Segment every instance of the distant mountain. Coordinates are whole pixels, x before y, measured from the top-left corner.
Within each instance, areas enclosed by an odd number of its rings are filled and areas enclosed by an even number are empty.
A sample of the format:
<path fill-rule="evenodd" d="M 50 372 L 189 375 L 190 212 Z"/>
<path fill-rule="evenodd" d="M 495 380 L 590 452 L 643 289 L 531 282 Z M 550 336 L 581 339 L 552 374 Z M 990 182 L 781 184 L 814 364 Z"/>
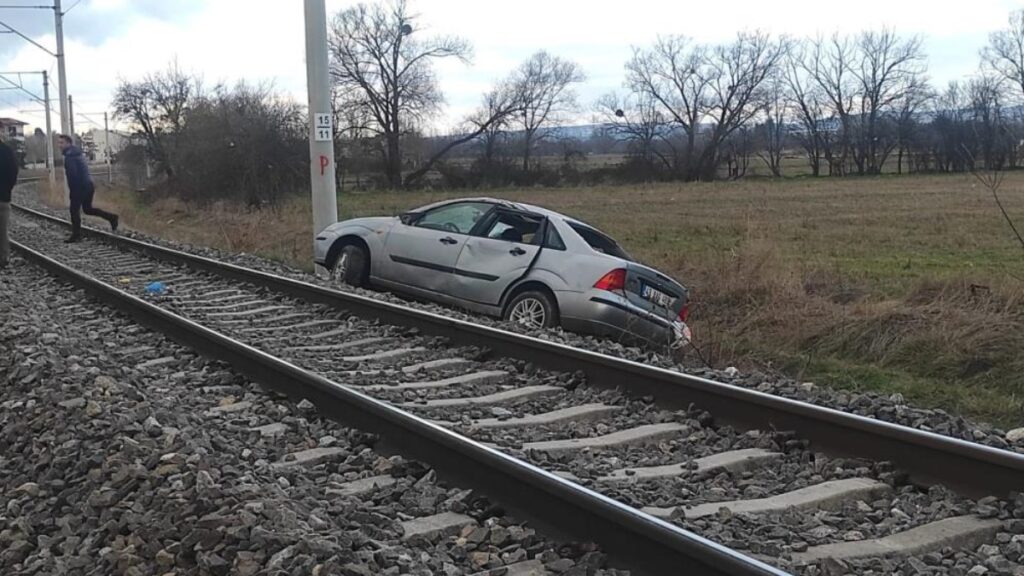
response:
<path fill-rule="evenodd" d="M 586 140 L 591 138 L 595 131 L 603 129 L 603 125 L 599 124 L 586 124 L 582 125 L 558 126 L 543 129 L 548 136 L 556 139 L 567 138 L 582 140 Z M 427 140 L 434 141 L 440 140 L 445 141 L 461 137 L 466 134 L 458 134 L 428 137 Z M 505 132 L 509 135 L 515 137 L 523 134 L 523 130 L 512 130 Z"/>
<path fill-rule="evenodd" d="M 558 126 L 544 129 L 551 139 L 573 139 L 585 141 L 607 129 L 608 125 L 592 123 L 588 124 Z M 839 132 L 841 125 L 839 119 L 835 117 L 819 120 L 819 129 L 825 132 Z M 921 124 L 928 124 L 935 120 L 940 113 L 933 110 L 919 111 L 913 115 L 915 121 Z M 1006 116 L 1020 118 L 1024 117 L 1024 105 L 1005 106 L 1002 110 Z M 807 131 L 801 124 L 793 122 L 787 122 L 784 127 L 789 134 L 799 134 Z M 438 136 L 426 138 L 430 141 L 445 141 L 465 135 L 457 134 L 448 136 Z M 624 141 L 628 139 L 623 135 L 610 131 L 611 137 L 617 140 Z M 523 134 L 522 130 L 513 130 L 506 133 L 514 137 Z M 682 129 L 677 125 L 673 125 L 667 130 L 671 134 Z M 700 124 L 700 132 L 711 129 L 711 124 Z M 970 109 L 963 109 L 961 113 L 970 114 Z"/>
<path fill-rule="evenodd" d="M 567 138 L 583 140 L 589 139 L 594 135 L 595 131 L 599 131 L 604 129 L 604 125 L 600 124 L 584 124 L 586 125 L 564 126 L 553 127 L 548 130 L 549 134 L 556 138 Z"/>

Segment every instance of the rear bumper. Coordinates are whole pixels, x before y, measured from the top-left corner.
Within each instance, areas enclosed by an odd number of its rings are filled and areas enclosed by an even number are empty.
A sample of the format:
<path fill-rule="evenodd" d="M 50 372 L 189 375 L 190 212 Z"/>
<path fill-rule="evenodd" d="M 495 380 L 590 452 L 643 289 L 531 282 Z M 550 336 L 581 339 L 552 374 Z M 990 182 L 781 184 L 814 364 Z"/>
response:
<path fill-rule="evenodd" d="M 663 346 L 676 346 L 690 339 L 690 333 L 688 327 L 680 321 L 673 321 L 650 313 L 631 304 L 628 300 L 613 293 L 601 291 L 595 291 L 581 294 L 573 294 L 564 304 L 560 302 L 563 327 L 569 330 L 588 333 L 626 341 L 640 341 Z"/>

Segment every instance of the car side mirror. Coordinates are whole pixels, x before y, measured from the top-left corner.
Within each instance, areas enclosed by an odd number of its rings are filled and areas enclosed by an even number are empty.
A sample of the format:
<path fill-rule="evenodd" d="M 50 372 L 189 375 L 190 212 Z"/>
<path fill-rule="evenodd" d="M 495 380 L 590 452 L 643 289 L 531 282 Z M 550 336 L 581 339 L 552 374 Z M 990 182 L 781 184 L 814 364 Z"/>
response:
<path fill-rule="evenodd" d="M 416 214 L 411 212 L 407 212 L 399 215 L 400 222 L 406 225 L 412 224 L 415 220 Z"/>

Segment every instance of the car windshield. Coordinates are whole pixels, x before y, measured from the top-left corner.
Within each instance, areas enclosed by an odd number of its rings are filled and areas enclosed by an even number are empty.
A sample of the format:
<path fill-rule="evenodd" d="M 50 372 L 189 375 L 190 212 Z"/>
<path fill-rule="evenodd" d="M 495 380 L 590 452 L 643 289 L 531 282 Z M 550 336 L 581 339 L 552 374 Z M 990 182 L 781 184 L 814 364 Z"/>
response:
<path fill-rule="evenodd" d="M 591 248 L 601 253 L 623 259 L 629 261 L 633 260 L 613 239 L 594 229 L 584 225 L 576 223 L 569 223 L 570 228 L 576 232 Z"/>

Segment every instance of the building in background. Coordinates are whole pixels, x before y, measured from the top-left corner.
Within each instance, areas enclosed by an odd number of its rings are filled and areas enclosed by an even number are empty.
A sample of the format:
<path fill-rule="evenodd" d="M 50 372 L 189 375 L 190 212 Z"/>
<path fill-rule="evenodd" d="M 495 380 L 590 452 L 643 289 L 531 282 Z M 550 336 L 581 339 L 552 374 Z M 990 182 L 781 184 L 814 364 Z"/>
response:
<path fill-rule="evenodd" d="M 13 118 L 0 117 L 0 134 L 2 134 L 2 139 L 13 149 L 16 158 L 19 164 L 22 168 L 26 168 L 26 141 L 24 131 L 27 123 Z"/>
<path fill-rule="evenodd" d="M 2 132 L 4 139 L 12 139 L 23 143 L 25 138 L 24 130 L 27 123 L 16 119 L 3 117 L 5 118 L 0 118 L 0 129 Z"/>
<path fill-rule="evenodd" d="M 105 163 L 107 160 L 107 151 L 109 150 L 112 162 L 117 157 L 118 153 L 124 149 L 129 143 L 129 134 L 118 132 L 113 130 L 109 131 L 109 144 L 106 140 L 107 132 L 102 129 L 94 128 L 80 136 L 82 150 L 88 155 L 90 160 Z"/>

